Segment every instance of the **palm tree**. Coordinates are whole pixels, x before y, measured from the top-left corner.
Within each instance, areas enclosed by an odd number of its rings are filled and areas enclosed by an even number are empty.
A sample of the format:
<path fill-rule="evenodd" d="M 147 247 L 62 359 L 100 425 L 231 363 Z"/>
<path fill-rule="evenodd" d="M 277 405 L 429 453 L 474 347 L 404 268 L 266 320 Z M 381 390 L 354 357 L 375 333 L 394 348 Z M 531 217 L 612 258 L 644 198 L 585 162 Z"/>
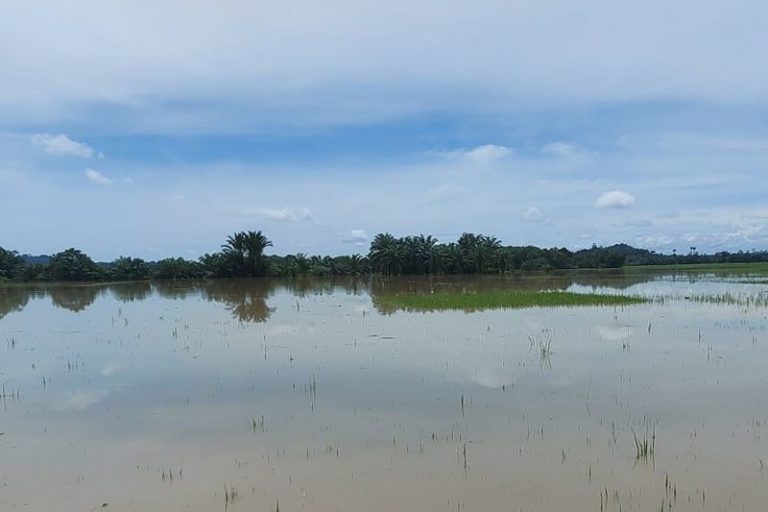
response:
<path fill-rule="evenodd" d="M 139 258 L 125 257 L 121 256 L 111 263 L 111 278 L 118 280 L 135 280 L 146 279 L 149 275 L 149 267 L 145 261 Z"/>
<path fill-rule="evenodd" d="M 480 271 L 477 264 L 477 247 L 479 242 L 479 238 L 477 235 L 470 233 L 463 233 L 457 241 L 456 245 L 457 245 L 460 258 L 461 271 L 464 272 L 474 273 Z"/>
<path fill-rule="evenodd" d="M 423 274 L 422 248 L 424 236 L 420 236 L 407 236 L 398 240 L 400 248 L 402 261 L 402 272 L 408 274 Z"/>
<path fill-rule="evenodd" d="M 418 255 L 422 270 L 427 273 L 432 274 L 442 271 L 442 259 L 443 254 L 442 247 L 437 244 L 437 239 L 431 235 L 425 236 L 423 234 L 416 237 L 418 244 Z"/>
<path fill-rule="evenodd" d="M 457 274 L 463 272 L 464 265 L 461 251 L 457 243 L 453 242 L 446 245 L 443 245 L 441 249 L 442 255 L 442 264 L 444 271 L 453 274 Z"/>
<path fill-rule="evenodd" d="M 263 253 L 266 248 L 272 246 L 272 242 L 260 231 L 249 231 L 247 232 L 238 232 L 228 237 L 226 243 L 222 246 L 223 252 L 230 262 L 234 274 L 240 276 L 245 276 L 249 277 L 265 275 L 267 270 L 266 260 Z"/>
<path fill-rule="evenodd" d="M 308 270 L 310 265 L 306 253 L 298 253 L 294 256 L 298 267 L 299 273 L 306 273 Z"/>
<path fill-rule="evenodd" d="M 475 265 L 478 273 L 484 272 L 490 263 L 498 262 L 499 252 L 501 248 L 501 243 L 495 236 L 490 236 L 478 235 L 474 250 L 474 255 Z"/>
<path fill-rule="evenodd" d="M 267 272 L 267 267 L 264 255 L 264 250 L 268 247 L 272 247 L 272 242 L 260 231 L 248 231 L 245 235 L 246 259 L 250 276 L 264 276 Z"/>
<path fill-rule="evenodd" d="M 224 245 L 222 245 L 222 252 L 227 259 L 233 275 L 237 276 L 241 276 L 245 274 L 245 232 L 238 232 L 228 237 Z"/>
<path fill-rule="evenodd" d="M 349 257 L 349 270 L 351 274 L 355 275 L 359 275 L 362 271 L 363 257 L 359 254 L 354 254 Z"/>
<path fill-rule="evenodd" d="M 370 246 L 369 258 L 374 269 L 388 275 L 401 271 L 403 262 L 401 245 L 399 240 L 389 233 L 379 233 L 374 238 Z"/>

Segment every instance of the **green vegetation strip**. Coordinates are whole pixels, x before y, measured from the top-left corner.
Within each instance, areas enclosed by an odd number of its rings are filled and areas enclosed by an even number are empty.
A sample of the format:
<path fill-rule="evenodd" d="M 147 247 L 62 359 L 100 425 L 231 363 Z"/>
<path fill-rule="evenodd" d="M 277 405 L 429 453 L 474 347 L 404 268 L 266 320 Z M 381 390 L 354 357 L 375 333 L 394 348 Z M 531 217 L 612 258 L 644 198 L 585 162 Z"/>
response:
<path fill-rule="evenodd" d="M 710 263 L 688 264 L 639 265 L 626 265 L 622 268 L 626 271 L 697 271 L 731 271 L 745 273 L 768 273 L 768 262 L 754 262 L 750 263 Z"/>
<path fill-rule="evenodd" d="M 602 294 L 586 294 L 557 291 L 541 292 L 519 291 L 490 291 L 477 293 L 453 293 L 445 292 L 418 294 L 400 294 L 382 297 L 380 302 L 393 307 L 417 311 L 448 310 L 470 310 L 546 307 L 610 306 L 615 306 L 637 304 L 648 302 L 645 298 L 631 296 Z"/>

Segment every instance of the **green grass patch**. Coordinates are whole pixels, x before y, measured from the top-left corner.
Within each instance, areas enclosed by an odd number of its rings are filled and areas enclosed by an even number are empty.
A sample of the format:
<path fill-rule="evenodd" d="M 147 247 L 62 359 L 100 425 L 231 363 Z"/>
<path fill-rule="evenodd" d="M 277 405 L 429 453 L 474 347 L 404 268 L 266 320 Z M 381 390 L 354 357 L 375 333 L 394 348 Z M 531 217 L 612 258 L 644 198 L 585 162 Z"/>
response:
<path fill-rule="evenodd" d="M 490 291 L 474 293 L 454 293 L 446 292 L 415 294 L 398 294 L 381 297 L 381 302 L 391 307 L 413 311 L 461 310 L 468 311 L 491 309 L 512 309 L 542 307 L 616 306 L 636 304 L 647 302 L 644 298 L 631 296 L 603 294 L 586 294 L 558 291 Z"/>
<path fill-rule="evenodd" d="M 663 270 L 704 272 L 711 271 L 723 271 L 741 273 L 747 273 L 768 274 L 768 262 L 756 262 L 754 263 L 712 263 L 690 264 L 641 265 L 632 265 L 624 266 L 623 269 L 627 271 L 646 271 Z"/>

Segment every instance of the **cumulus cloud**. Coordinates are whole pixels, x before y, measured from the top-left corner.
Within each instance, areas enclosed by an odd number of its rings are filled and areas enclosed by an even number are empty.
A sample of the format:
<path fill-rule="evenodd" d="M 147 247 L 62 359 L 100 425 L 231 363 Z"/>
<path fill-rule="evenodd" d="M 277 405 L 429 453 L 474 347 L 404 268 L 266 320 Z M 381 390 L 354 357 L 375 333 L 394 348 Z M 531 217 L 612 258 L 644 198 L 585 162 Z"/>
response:
<path fill-rule="evenodd" d="M 675 241 L 672 237 L 664 235 L 658 235 L 651 234 L 643 236 L 637 237 L 636 242 L 639 247 L 658 249 L 659 248 L 664 248 L 672 245 Z"/>
<path fill-rule="evenodd" d="M 554 156 L 564 157 L 571 156 L 579 152 L 578 148 L 572 144 L 561 142 L 553 142 L 542 147 L 542 152 L 549 155 Z"/>
<path fill-rule="evenodd" d="M 85 170 L 85 175 L 90 181 L 99 185 L 109 185 L 113 183 L 112 180 L 94 169 L 89 168 Z"/>
<path fill-rule="evenodd" d="M 595 202 L 595 206 L 599 208 L 627 208 L 635 204 L 636 200 L 635 196 L 625 191 L 619 190 L 613 190 L 601 194 Z"/>
<path fill-rule="evenodd" d="M 538 222 L 543 219 L 543 215 L 540 209 L 533 206 L 529 206 L 523 214 L 523 219 L 530 222 Z"/>
<path fill-rule="evenodd" d="M 47 153 L 57 155 L 76 156 L 84 158 L 90 158 L 95 155 L 95 151 L 89 146 L 83 143 L 74 140 L 70 138 L 65 134 L 54 135 L 42 133 L 34 135 L 31 140 L 33 144 L 37 145 Z"/>
<path fill-rule="evenodd" d="M 591 149 L 574 144 L 560 141 L 556 141 L 542 146 L 541 153 L 546 156 L 562 159 L 584 159 L 597 156 L 597 152 Z"/>
<path fill-rule="evenodd" d="M 342 240 L 343 243 L 352 243 L 358 245 L 362 245 L 367 242 L 369 238 L 365 230 L 361 229 L 353 229 L 348 232 Z"/>
<path fill-rule="evenodd" d="M 306 207 L 300 208 L 294 208 L 287 207 L 279 209 L 262 208 L 259 213 L 268 219 L 281 222 L 295 222 L 311 220 L 313 218 L 310 210 Z"/>
<path fill-rule="evenodd" d="M 504 146 L 492 144 L 486 144 L 470 148 L 463 148 L 433 153 L 449 160 L 474 166 L 482 166 L 491 164 L 512 156 L 514 152 L 512 148 Z"/>
<path fill-rule="evenodd" d="M 502 159 L 511 155 L 513 151 L 508 147 L 490 144 L 485 145 L 479 146 L 464 153 L 465 158 L 474 163 L 481 165 L 485 165 Z"/>

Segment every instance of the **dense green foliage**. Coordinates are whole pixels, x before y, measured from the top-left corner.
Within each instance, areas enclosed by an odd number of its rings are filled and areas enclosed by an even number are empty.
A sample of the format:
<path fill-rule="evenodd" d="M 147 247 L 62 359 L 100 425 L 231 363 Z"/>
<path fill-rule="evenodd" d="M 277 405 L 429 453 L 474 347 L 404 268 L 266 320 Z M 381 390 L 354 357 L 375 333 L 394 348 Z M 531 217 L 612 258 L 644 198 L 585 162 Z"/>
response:
<path fill-rule="evenodd" d="M 503 246 L 497 238 L 480 234 L 463 233 L 456 242 L 441 244 L 433 237 L 421 235 L 397 238 L 388 233 L 377 235 L 372 241 L 369 256 L 372 268 L 376 272 L 383 274 L 468 274 L 501 273 L 517 270 L 545 270 L 579 268 L 619 268 L 624 262 L 624 256 L 607 249 L 595 247 L 587 250 L 572 252 L 564 248 L 541 249 L 533 246 Z"/>
<path fill-rule="evenodd" d="M 10 251 L 0 247 L 0 280 L 5 279 L 16 279 L 20 277 L 22 273 L 24 264 L 24 259 L 15 251 Z"/>
<path fill-rule="evenodd" d="M 686 255 L 665 255 L 621 244 L 608 247 L 597 247 L 576 251 L 556 247 L 544 249 L 533 246 L 505 246 L 496 237 L 479 234 L 463 233 L 456 242 L 440 243 L 435 237 L 423 235 L 396 237 L 388 233 L 377 234 L 373 239 L 367 256 L 357 254 L 332 257 L 311 256 L 303 253 L 283 256 L 264 254 L 273 243 L 260 231 L 246 231 L 233 234 L 227 238 L 220 251 L 205 254 L 198 259 L 168 258 L 153 262 L 131 257 L 120 257 L 110 263 L 96 263 L 79 250 L 72 248 L 50 256 L 31 256 L 0 248 L 0 280 L 31 281 L 125 281 L 132 280 L 313 275 L 317 276 L 378 274 L 385 275 L 503 274 L 518 271 L 536 270 L 543 271 L 586 268 L 618 268 L 624 265 L 667 265 L 728 264 L 738 262 L 768 262 L 768 251 L 759 251 L 700 255 L 692 246 Z"/>
<path fill-rule="evenodd" d="M 98 265 L 89 257 L 77 249 L 71 248 L 51 256 L 51 260 L 48 266 L 48 273 L 51 280 L 60 281 L 81 281 L 96 280 L 102 277 L 102 272 Z"/>

